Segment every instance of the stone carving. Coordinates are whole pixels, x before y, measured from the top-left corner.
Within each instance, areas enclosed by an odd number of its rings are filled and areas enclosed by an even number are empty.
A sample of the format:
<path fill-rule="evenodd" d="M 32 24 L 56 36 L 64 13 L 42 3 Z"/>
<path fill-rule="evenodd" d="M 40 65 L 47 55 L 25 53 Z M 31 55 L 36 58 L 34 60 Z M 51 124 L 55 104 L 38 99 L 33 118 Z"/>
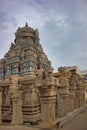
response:
<path fill-rule="evenodd" d="M 57 117 L 62 117 L 66 115 L 67 115 L 68 111 L 68 105 L 67 107 L 68 102 L 68 98 L 69 90 L 68 92 L 69 84 L 69 78 L 71 74 L 70 72 L 66 70 L 66 67 L 60 67 L 59 69 L 58 67 L 59 73 L 59 86 L 57 90 Z"/>
<path fill-rule="evenodd" d="M 13 107 L 12 114 L 12 120 L 11 124 L 14 125 L 19 125 L 23 124 L 23 120 L 22 107 L 22 94 L 20 90 L 18 88 L 18 82 L 19 78 L 18 75 L 14 75 L 16 76 L 11 76 L 10 79 L 10 94 L 12 102 Z"/>
<path fill-rule="evenodd" d="M 74 100 L 75 96 L 76 84 L 76 83 L 74 79 L 74 74 L 72 74 L 70 78 L 69 85 L 69 89 L 68 102 L 68 111 L 71 112 L 74 110 L 74 102 L 75 98 Z"/>
<path fill-rule="evenodd" d="M 37 78 L 41 79 L 45 78 L 45 72 L 43 68 L 41 62 L 40 64 L 39 62 L 38 67 L 36 71 L 36 74 Z"/>
<path fill-rule="evenodd" d="M 56 82 L 54 81 L 58 79 L 55 79 L 55 78 L 51 76 L 52 77 L 44 78 L 46 79 L 41 79 L 37 80 L 36 85 L 38 88 L 40 95 L 41 110 L 41 116 L 42 122 L 41 126 L 44 127 L 50 128 L 51 127 L 55 124 L 56 118 L 56 111 L 55 107 L 56 103 L 56 98 L 57 92 L 56 94 L 57 86 L 59 85 L 57 80 Z M 41 84 L 38 84 L 38 80 L 40 83 Z"/>
<path fill-rule="evenodd" d="M 41 119 L 40 107 L 40 103 L 38 91 L 35 87 L 34 83 L 30 84 L 26 84 L 28 85 L 28 88 L 24 88 L 23 95 L 23 116 L 24 114 L 23 118 L 24 116 L 24 122 L 30 122 L 31 124 L 35 124 L 39 122 Z"/>
<path fill-rule="evenodd" d="M 0 124 L 2 124 L 2 89 L 0 87 Z"/>
<path fill-rule="evenodd" d="M 57 104 L 58 102 L 57 106 L 58 104 L 57 109 L 58 117 L 60 117 L 65 116 L 68 112 L 67 104 L 68 94 L 68 83 L 66 78 L 64 77 L 59 77 L 59 85 L 57 95 L 58 96 L 57 99 Z M 61 103 L 61 109 L 60 111 L 60 106 L 59 106 Z M 58 98 L 58 97 L 59 97 L 60 98 Z M 60 112 L 60 113 L 59 114 L 59 112 Z"/>

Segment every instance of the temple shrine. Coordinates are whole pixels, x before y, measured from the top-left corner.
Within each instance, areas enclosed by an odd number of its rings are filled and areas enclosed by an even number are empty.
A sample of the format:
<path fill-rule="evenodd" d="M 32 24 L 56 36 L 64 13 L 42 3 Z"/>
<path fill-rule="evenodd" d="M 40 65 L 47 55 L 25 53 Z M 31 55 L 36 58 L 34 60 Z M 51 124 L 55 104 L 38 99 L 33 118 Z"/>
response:
<path fill-rule="evenodd" d="M 85 105 L 87 101 L 87 82 L 76 73 L 75 68 L 72 72 L 70 67 L 60 67 L 58 68 L 58 72 L 54 73 L 53 72 L 53 68 L 51 65 L 51 61 L 49 61 L 47 56 L 44 52 L 40 42 L 38 29 L 34 29 L 28 26 L 27 22 L 26 24 L 23 28 L 19 27 L 16 32 L 15 34 L 15 38 L 14 43 L 11 43 L 11 45 L 8 51 L 5 55 L 3 59 L 0 60 L 0 124 L 3 124 L 3 122 L 7 122 L 13 125 L 24 125 L 22 124 L 38 125 L 38 127 L 44 128 L 50 128 L 55 126 L 61 118 L 67 116 L 70 112 L 74 112 L 77 109 L 79 109 Z"/>

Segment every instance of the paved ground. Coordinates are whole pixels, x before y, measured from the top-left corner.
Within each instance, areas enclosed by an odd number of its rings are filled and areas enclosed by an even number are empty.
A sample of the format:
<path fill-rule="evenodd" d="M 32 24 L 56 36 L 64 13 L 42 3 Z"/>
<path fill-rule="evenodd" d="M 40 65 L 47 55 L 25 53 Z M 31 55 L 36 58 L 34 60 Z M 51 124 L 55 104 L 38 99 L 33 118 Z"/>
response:
<path fill-rule="evenodd" d="M 64 124 L 63 128 L 58 129 L 58 128 L 55 130 L 87 130 L 87 109 L 86 109 L 82 112 L 76 117 L 65 125 Z"/>
<path fill-rule="evenodd" d="M 23 126 L 5 126 L 7 125 L 3 126 L 1 124 L 0 129 L 1 130 L 40 130 L 38 128 L 34 128 Z"/>

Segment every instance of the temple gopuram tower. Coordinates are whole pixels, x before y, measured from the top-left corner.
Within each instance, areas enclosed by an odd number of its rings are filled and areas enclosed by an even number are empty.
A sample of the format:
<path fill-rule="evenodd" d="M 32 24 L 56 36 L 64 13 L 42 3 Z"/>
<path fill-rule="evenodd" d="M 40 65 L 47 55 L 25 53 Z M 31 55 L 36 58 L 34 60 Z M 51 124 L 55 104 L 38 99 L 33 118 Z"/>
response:
<path fill-rule="evenodd" d="M 41 63 L 43 67 L 43 69 L 48 70 L 49 67 L 51 67 L 50 62 L 47 57 L 43 50 L 39 40 L 39 34 L 38 29 L 34 30 L 33 28 L 29 27 L 27 23 L 26 24 L 25 26 L 21 28 L 19 27 L 16 32 L 15 34 L 15 38 L 14 42 L 16 43 L 11 43 L 10 49 L 9 50 L 6 54 L 4 58 L 5 59 L 0 60 L 0 77 L 7 76 L 14 74 L 21 74 L 26 73 L 35 72 L 36 69 L 39 63 Z"/>

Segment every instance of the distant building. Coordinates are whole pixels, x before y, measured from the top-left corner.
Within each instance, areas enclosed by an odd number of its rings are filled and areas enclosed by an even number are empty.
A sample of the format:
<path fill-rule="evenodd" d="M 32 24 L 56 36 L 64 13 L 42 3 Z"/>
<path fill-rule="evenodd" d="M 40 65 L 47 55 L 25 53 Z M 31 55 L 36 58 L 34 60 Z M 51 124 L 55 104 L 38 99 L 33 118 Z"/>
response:
<path fill-rule="evenodd" d="M 80 72 L 80 70 L 78 66 L 68 66 L 67 69 L 73 73 L 79 74 Z"/>
<path fill-rule="evenodd" d="M 80 73 L 80 75 L 86 75 L 87 74 L 87 70 L 81 70 Z"/>
<path fill-rule="evenodd" d="M 85 80 L 87 80 L 87 70 L 82 70 L 81 69 L 80 74 L 84 79 Z"/>

